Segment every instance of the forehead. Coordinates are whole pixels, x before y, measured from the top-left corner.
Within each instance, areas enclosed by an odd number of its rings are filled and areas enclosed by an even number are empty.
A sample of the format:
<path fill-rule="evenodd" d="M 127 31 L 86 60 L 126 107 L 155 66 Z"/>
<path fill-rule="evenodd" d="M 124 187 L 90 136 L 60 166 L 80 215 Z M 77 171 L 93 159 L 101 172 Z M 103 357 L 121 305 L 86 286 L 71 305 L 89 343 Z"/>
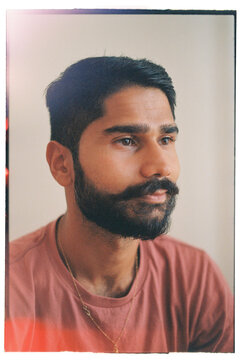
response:
<path fill-rule="evenodd" d="M 160 90 L 156 88 L 148 88 L 137 86 L 133 86 L 131 87 L 125 88 L 114 94 L 108 97 L 104 102 L 104 118 L 107 117 L 114 119 L 123 119 L 128 118 L 144 120 L 159 119 L 168 119 L 173 120 L 173 118 L 169 102 L 166 95 Z"/>
<path fill-rule="evenodd" d="M 114 126 L 131 125 L 143 125 L 151 129 L 161 128 L 160 126 L 174 123 L 174 119 L 172 113 L 169 102 L 166 95 L 161 90 L 154 88 L 147 88 L 139 86 L 130 86 L 132 87 L 125 88 L 111 95 L 105 99 L 103 106 L 104 113 L 103 116 L 92 122 L 86 129 L 86 131 L 98 134 L 106 129 Z"/>

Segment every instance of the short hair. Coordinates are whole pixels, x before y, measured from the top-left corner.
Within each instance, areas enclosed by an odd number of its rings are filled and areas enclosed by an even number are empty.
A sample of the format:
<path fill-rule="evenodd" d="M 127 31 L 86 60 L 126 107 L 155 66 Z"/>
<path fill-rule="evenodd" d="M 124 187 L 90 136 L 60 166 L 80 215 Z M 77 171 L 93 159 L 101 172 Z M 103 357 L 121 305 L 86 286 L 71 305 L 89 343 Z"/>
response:
<path fill-rule="evenodd" d="M 51 140 L 54 140 L 69 148 L 73 156 L 76 155 L 80 138 L 83 131 L 89 124 L 104 114 L 104 100 L 109 96 L 127 87 L 133 86 L 152 87 L 160 89 L 167 96 L 173 116 L 175 117 L 176 94 L 171 79 L 163 67 L 145 59 L 139 59 L 137 60 L 127 57 L 102 56 L 104 57 L 92 57 L 81 60 L 70 66 L 54 81 L 49 85 L 46 91 L 46 103 L 50 113 L 51 135 Z"/>

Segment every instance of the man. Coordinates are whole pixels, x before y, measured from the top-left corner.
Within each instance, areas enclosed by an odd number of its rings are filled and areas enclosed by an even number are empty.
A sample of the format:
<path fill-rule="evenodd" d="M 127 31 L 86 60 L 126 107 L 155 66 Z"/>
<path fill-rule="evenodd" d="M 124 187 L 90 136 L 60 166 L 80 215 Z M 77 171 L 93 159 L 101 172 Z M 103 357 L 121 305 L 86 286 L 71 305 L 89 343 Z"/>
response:
<path fill-rule="evenodd" d="M 6 323 L 6 351 L 45 351 L 134 352 L 184 352 L 188 351 L 233 352 L 233 300 L 227 285 L 216 266 L 204 252 L 165 235 L 178 191 L 176 183 L 179 175 L 179 163 L 175 148 L 178 128 L 175 122 L 175 92 L 170 78 L 164 68 L 145 60 L 135 60 L 125 57 L 100 57 L 82 60 L 66 69 L 61 76 L 48 87 L 46 95 L 51 124 L 51 140 L 47 147 L 47 159 L 52 175 L 59 184 L 65 188 L 67 211 L 63 216 L 39 230 L 17 240 L 11 244 L 9 260 Z"/>

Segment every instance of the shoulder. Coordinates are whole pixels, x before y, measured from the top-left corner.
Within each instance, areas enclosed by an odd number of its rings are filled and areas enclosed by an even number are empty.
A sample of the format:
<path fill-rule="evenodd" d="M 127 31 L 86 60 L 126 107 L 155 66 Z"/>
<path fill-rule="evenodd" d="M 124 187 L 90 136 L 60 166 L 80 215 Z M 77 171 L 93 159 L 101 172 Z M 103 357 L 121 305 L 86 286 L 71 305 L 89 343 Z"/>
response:
<path fill-rule="evenodd" d="M 190 263 L 196 262 L 197 259 L 201 260 L 208 260 L 209 258 L 205 251 L 201 249 L 186 243 L 168 235 L 163 235 L 158 237 L 153 241 L 148 241 L 147 243 L 148 251 L 152 257 L 161 257 L 166 260 L 172 262 L 188 261 Z"/>
<path fill-rule="evenodd" d="M 35 231 L 25 235 L 9 243 L 9 263 L 12 264 L 16 262 L 25 256 L 29 254 L 32 250 L 41 245 L 45 236 L 47 226 L 45 226 Z"/>
<path fill-rule="evenodd" d="M 47 279 L 46 272 L 48 272 L 50 267 L 50 250 L 51 248 L 49 244 L 53 239 L 54 238 L 56 220 L 33 232 L 23 236 L 9 243 L 9 249 L 7 258 L 6 275 L 7 294 L 5 295 L 8 297 L 6 313 L 9 317 L 8 312 L 12 316 L 27 314 L 30 310 L 31 306 L 31 302 L 34 298 L 35 286 L 36 283 L 41 283 Z"/>
<path fill-rule="evenodd" d="M 203 284 L 204 288 L 208 282 L 213 285 L 214 283 L 219 284 L 220 287 L 227 287 L 226 281 L 217 265 L 205 251 L 201 249 L 183 242 L 167 235 L 163 235 L 152 241 L 147 241 L 146 248 L 148 256 L 148 262 L 164 274 L 169 277 L 178 278 L 180 282 L 184 283 L 197 288 Z"/>
<path fill-rule="evenodd" d="M 47 255 L 46 245 L 51 242 L 52 238 L 54 237 L 56 221 L 53 221 L 46 225 L 42 227 L 35 231 L 21 237 L 9 243 L 9 248 L 8 255 L 7 259 L 9 268 L 9 275 L 11 276 L 15 272 L 27 270 L 27 269 L 36 267 L 43 260 L 42 256 Z"/>

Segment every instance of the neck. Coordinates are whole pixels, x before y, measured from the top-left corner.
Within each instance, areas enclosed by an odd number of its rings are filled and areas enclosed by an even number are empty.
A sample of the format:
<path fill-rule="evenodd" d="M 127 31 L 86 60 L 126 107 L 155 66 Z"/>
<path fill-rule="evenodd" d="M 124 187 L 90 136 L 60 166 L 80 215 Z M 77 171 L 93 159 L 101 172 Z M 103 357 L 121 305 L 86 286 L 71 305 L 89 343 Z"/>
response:
<path fill-rule="evenodd" d="M 136 260 L 139 243 L 139 240 L 124 238 L 110 233 L 90 222 L 81 216 L 67 213 L 60 219 L 57 231 L 58 246 L 63 262 L 64 260 L 63 251 L 74 276 L 85 289 L 91 293 L 96 295 L 112 297 L 118 297 L 125 296 L 129 291 L 136 274 Z"/>

